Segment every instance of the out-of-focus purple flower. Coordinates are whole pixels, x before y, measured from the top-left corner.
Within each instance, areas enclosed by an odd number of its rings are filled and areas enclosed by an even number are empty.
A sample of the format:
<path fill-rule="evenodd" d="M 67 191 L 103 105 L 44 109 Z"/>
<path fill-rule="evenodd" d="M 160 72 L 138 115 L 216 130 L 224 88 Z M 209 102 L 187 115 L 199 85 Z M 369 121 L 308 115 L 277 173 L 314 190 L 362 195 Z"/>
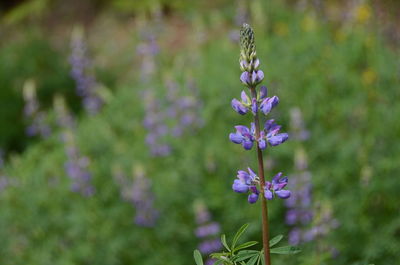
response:
<path fill-rule="evenodd" d="M 292 108 L 290 112 L 290 119 L 291 135 L 294 137 L 292 138 L 300 141 L 304 141 L 307 140 L 310 136 L 310 132 L 305 129 L 304 119 L 303 121 L 301 110 L 298 108 Z"/>
<path fill-rule="evenodd" d="M 209 240 L 208 240 L 201 242 L 198 246 L 199 251 L 203 254 L 206 255 L 210 254 L 221 249 L 222 245 L 219 239 L 211 239 Z"/>
<path fill-rule="evenodd" d="M 243 148 L 247 150 L 249 150 L 253 147 L 253 143 L 255 139 L 254 135 L 255 133 L 255 127 L 253 122 L 250 129 L 245 126 L 240 125 L 236 126 L 235 127 L 236 131 L 235 133 L 231 133 L 229 136 L 230 141 L 231 141 L 236 144 L 242 144 Z"/>
<path fill-rule="evenodd" d="M 67 175 L 71 180 L 71 190 L 82 195 L 87 197 L 91 196 L 95 193 L 95 189 L 91 182 L 92 180 L 92 175 L 89 170 L 90 159 L 88 157 L 81 155 L 75 139 L 75 125 L 73 116 L 69 112 L 62 97 L 56 97 L 54 103 L 54 107 L 57 118 L 57 122 L 61 130 L 61 139 L 64 144 L 64 147 L 67 158 L 67 160 L 64 165 L 65 171 Z"/>
<path fill-rule="evenodd" d="M 277 195 L 279 198 L 286 199 L 290 197 L 291 193 L 289 190 L 284 190 L 288 182 L 288 178 L 286 177 L 282 177 L 282 173 L 280 172 L 274 176 L 271 182 L 267 181 L 265 184 L 264 191 L 264 195 L 266 199 L 271 200 L 274 198 L 274 195 Z"/>
<path fill-rule="evenodd" d="M 9 181 L 7 177 L 5 176 L 0 176 L 0 192 L 4 190 L 9 184 Z"/>
<path fill-rule="evenodd" d="M 152 186 L 150 179 L 145 176 L 142 168 L 138 167 L 134 171 L 134 178 L 133 182 L 127 179 L 124 175 L 119 172 L 114 175 L 120 187 L 121 191 L 121 195 L 124 200 L 131 203 L 134 207 L 136 211 L 134 222 L 138 225 L 144 227 L 153 227 L 156 223 L 159 217 L 159 211 L 155 209 L 154 204 L 154 195 L 151 190 Z"/>
<path fill-rule="evenodd" d="M 198 226 L 195 231 L 195 236 L 202 240 L 201 241 L 198 246 L 199 251 L 204 255 L 208 255 L 213 252 L 220 250 L 222 247 L 219 237 L 220 227 L 219 223 L 211 221 L 211 216 L 204 203 L 199 201 L 197 201 L 194 206 L 196 219 Z M 206 264 L 213 264 L 214 261 L 211 259 L 206 260 Z"/>
<path fill-rule="evenodd" d="M 69 60 L 71 66 L 71 70 L 70 74 L 76 83 L 76 91 L 78 96 L 82 97 L 84 109 L 90 114 L 96 114 L 100 109 L 104 103 L 102 99 L 100 98 L 98 90 L 100 86 L 99 85 L 94 75 L 92 66 L 87 54 L 87 46 L 83 34 L 83 30 L 80 28 L 75 28 L 73 32 L 71 43 L 71 54 Z"/>
<path fill-rule="evenodd" d="M 302 232 L 299 228 L 294 228 L 289 232 L 288 239 L 290 245 L 297 245 L 299 244 L 301 240 L 301 236 Z"/>
<path fill-rule="evenodd" d="M 213 223 L 206 224 L 202 226 L 199 226 L 195 231 L 196 236 L 200 238 L 218 234 L 220 231 L 220 225 L 216 222 L 211 222 Z"/>

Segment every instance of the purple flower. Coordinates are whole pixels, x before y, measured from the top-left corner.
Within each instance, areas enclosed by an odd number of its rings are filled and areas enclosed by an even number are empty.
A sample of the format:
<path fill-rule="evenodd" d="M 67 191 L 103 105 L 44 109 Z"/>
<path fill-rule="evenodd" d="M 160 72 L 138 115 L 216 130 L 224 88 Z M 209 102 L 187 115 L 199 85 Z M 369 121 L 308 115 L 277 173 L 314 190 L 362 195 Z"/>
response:
<path fill-rule="evenodd" d="M 242 115 L 246 114 L 248 110 L 248 108 L 241 103 L 241 102 L 236 99 L 233 99 L 231 103 L 232 108 L 237 112 Z"/>
<path fill-rule="evenodd" d="M 252 204 L 256 202 L 257 201 L 259 196 L 259 192 L 256 186 L 259 182 L 259 180 L 257 176 L 251 168 L 248 168 L 248 172 L 240 170 L 238 172 L 237 179 L 235 179 L 232 188 L 235 192 L 241 193 L 245 193 L 250 192 L 250 194 L 248 197 L 248 202 Z"/>
<path fill-rule="evenodd" d="M 251 168 L 248 168 L 248 173 L 245 171 L 239 170 L 238 173 L 237 178 L 234 182 L 232 186 L 232 188 L 235 192 L 242 193 L 247 193 L 252 185 L 253 187 L 256 182 L 257 176 Z"/>
<path fill-rule="evenodd" d="M 276 96 L 274 96 L 270 98 L 268 97 L 264 99 L 263 100 L 260 105 L 260 109 L 266 116 L 279 102 L 279 98 Z"/>
<path fill-rule="evenodd" d="M 287 140 L 288 138 L 288 134 L 286 133 L 279 133 L 281 126 L 280 126 L 273 122 L 275 121 L 272 119 L 265 122 L 264 126 L 264 130 L 261 137 L 261 132 L 260 134 L 260 138 L 264 137 L 271 146 L 276 146 L 281 144 Z"/>
<path fill-rule="evenodd" d="M 245 71 L 241 74 L 240 79 L 242 83 L 248 86 L 254 86 L 258 84 L 264 79 L 264 75 L 263 71 L 259 70 L 255 70 L 257 71 L 253 71 L 250 73 L 246 71 Z"/>
<path fill-rule="evenodd" d="M 251 204 L 256 203 L 259 197 L 259 192 L 255 187 L 254 185 L 253 188 L 255 188 L 251 190 L 256 192 L 250 193 L 252 194 L 249 194 L 248 198 L 248 202 Z"/>
<path fill-rule="evenodd" d="M 275 197 L 273 196 L 276 195 L 280 198 L 285 199 L 289 198 L 291 194 L 289 190 L 284 190 L 288 182 L 288 178 L 286 177 L 281 178 L 282 174 L 280 171 L 279 173 L 275 175 L 271 182 L 267 181 L 265 184 L 264 191 L 264 195 L 266 199 L 271 200 Z"/>
<path fill-rule="evenodd" d="M 251 129 L 250 129 L 245 126 L 239 125 L 235 126 L 236 132 L 237 133 L 230 133 L 229 138 L 233 143 L 237 144 L 241 144 L 245 148 L 243 149 L 249 150 L 252 148 L 254 140 L 255 140 L 254 133 L 255 135 L 255 127 L 253 122 L 251 125 Z"/>
<path fill-rule="evenodd" d="M 246 91 L 242 91 L 241 94 L 241 100 L 233 99 L 231 103 L 233 109 L 240 114 L 243 115 L 247 113 L 249 109 L 249 107 L 251 103 L 250 99 L 245 92 Z"/>

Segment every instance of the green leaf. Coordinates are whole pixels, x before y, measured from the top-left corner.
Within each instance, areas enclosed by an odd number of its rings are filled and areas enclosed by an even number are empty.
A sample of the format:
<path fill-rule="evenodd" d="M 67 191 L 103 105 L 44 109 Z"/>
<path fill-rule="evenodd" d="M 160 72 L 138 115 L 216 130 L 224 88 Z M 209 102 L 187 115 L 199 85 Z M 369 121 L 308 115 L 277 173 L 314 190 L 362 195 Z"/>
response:
<path fill-rule="evenodd" d="M 238 261 L 237 262 L 249 259 L 255 256 L 258 256 L 259 255 L 258 251 L 255 253 L 239 254 L 235 256 L 234 261 Z"/>
<path fill-rule="evenodd" d="M 254 245 L 258 244 L 258 242 L 256 241 L 248 241 L 250 242 L 246 242 L 240 245 L 233 250 L 236 251 L 237 251 L 241 249 L 247 248 Z"/>
<path fill-rule="evenodd" d="M 224 233 L 222 236 L 221 234 L 221 242 L 225 248 L 229 251 L 231 251 L 227 244 L 226 239 L 226 237 Z"/>
<path fill-rule="evenodd" d="M 196 265 L 203 265 L 203 261 L 201 253 L 200 254 L 199 250 L 194 250 L 194 259 L 196 263 Z"/>
<path fill-rule="evenodd" d="M 234 249 L 238 240 L 248 227 L 248 224 L 244 224 L 237 232 L 234 237 L 232 243 L 232 249 Z"/>
<path fill-rule="evenodd" d="M 259 255 L 257 255 L 255 256 L 249 260 L 246 264 L 247 265 L 254 265 L 257 261 L 259 259 Z"/>
<path fill-rule="evenodd" d="M 283 246 L 285 247 L 280 247 L 271 249 L 270 252 L 276 254 L 284 254 L 282 255 L 291 254 L 296 254 L 302 251 L 300 249 L 299 247 L 291 246 Z"/>
<path fill-rule="evenodd" d="M 269 246 L 271 247 L 277 244 L 282 240 L 283 236 L 284 235 L 279 235 L 277 236 L 276 236 L 269 241 Z"/>
<path fill-rule="evenodd" d="M 230 253 L 221 252 L 219 253 L 213 253 L 209 255 L 213 258 L 220 258 L 222 256 L 226 256 Z"/>

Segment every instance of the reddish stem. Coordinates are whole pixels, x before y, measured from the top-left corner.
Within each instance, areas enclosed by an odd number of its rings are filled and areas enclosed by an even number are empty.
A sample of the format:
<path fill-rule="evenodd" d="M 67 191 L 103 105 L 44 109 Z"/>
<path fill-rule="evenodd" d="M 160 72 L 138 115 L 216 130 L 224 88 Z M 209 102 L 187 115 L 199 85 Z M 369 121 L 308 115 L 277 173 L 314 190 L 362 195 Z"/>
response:
<path fill-rule="evenodd" d="M 259 146 L 258 142 L 256 141 L 257 150 L 258 166 L 258 175 L 260 179 L 261 193 L 262 220 L 263 240 L 263 244 L 265 263 L 267 265 L 271 265 L 270 253 L 269 240 L 269 231 L 268 212 L 268 208 L 267 201 L 264 196 L 265 179 L 264 174 L 264 169 L 262 151 Z M 259 117 L 257 112 L 254 119 L 255 126 L 255 130 L 256 138 L 258 139 L 260 135 L 260 126 Z M 255 87 L 250 88 L 251 92 L 252 98 L 257 98 L 257 93 Z"/>

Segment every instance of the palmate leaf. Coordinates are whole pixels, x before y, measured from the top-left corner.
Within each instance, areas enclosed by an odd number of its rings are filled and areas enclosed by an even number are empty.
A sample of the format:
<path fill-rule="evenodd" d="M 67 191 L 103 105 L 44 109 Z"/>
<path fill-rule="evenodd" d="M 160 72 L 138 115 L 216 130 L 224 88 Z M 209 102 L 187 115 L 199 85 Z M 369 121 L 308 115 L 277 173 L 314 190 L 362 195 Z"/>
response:
<path fill-rule="evenodd" d="M 221 242 L 226 249 L 230 252 L 231 250 L 228 246 L 226 241 L 226 237 L 224 233 L 222 236 L 221 234 Z"/>
<path fill-rule="evenodd" d="M 203 265 L 203 261 L 201 253 L 200 254 L 199 250 L 194 250 L 194 258 L 196 265 Z"/>
<path fill-rule="evenodd" d="M 234 251 L 236 251 L 246 248 L 250 247 L 259 243 L 256 241 L 248 241 L 250 242 L 246 242 L 242 244 L 235 248 L 234 247 Z"/>
<path fill-rule="evenodd" d="M 256 255 L 250 259 L 246 264 L 247 265 L 252 265 L 257 264 L 255 263 L 259 260 L 260 256 L 258 255 Z"/>
<path fill-rule="evenodd" d="M 273 248 L 269 251 L 274 254 L 280 254 L 285 255 L 292 254 L 296 254 L 302 251 L 301 250 L 299 247 L 291 246 L 283 246 L 285 247 L 281 247 Z"/>
<path fill-rule="evenodd" d="M 276 236 L 269 241 L 269 246 L 272 247 L 277 244 L 282 240 L 283 236 L 284 235 L 279 235 L 277 236 Z"/>
<path fill-rule="evenodd" d="M 234 237 L 233 239 L 231 248 L 234 249 L 238 240 L 248 227 L 249 226 L 248 224 L 244 224 L 237 232 Z"/>

